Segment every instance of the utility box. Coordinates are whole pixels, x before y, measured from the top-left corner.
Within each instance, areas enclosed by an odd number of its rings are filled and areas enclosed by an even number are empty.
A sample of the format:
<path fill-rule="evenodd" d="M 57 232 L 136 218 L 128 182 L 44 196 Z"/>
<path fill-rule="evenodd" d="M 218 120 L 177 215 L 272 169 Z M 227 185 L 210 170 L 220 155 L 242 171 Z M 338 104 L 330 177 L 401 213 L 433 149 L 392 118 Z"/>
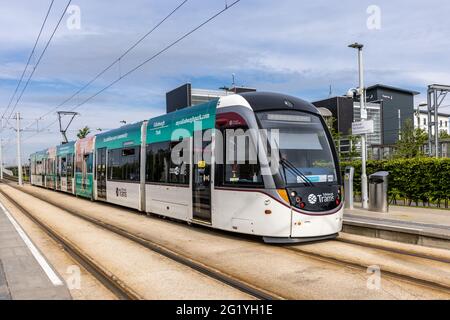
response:
<path fill-rule="evenodd" d="M 383 172 L 378 172 L 373 174 L 369 176 L 369 210 L 371 211 L 383 213 L 388 213 L 389 209 L 388 198 L 388 186 L 389 172 L 381 171 Z"/>
<path fill-rule="evenodd" d="M 354 207 L 354 191 L 353 186 L 354 174 L 355 170 L 354 167 L 348 166 L 345 168 L 344 181 L 344 186 L 345 204 L 345 208 L 348 209 L 353 209 Z"/>

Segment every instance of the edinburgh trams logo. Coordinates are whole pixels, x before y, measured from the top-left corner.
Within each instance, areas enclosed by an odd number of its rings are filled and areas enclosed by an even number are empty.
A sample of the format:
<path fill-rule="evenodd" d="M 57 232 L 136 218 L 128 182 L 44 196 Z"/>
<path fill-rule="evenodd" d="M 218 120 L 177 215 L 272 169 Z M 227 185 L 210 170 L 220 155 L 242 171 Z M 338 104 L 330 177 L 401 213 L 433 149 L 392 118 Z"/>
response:
<path fill-rule="evenodd" d="M 311 193 L 308 197 L 308 202 L 312 205 L 316 204 L 317 202 L 321 203 L 325 203 L 330 202 L 335 200 L 335 195 L 332 193 L 323 193 L 318 195 L 312 194 Z"/>
<path fill-rule="evenodd" d="M 308 202 L 313 205 L 317 203 L 317 196 L 313 194 L 310 194 L 308 197 Z"/>

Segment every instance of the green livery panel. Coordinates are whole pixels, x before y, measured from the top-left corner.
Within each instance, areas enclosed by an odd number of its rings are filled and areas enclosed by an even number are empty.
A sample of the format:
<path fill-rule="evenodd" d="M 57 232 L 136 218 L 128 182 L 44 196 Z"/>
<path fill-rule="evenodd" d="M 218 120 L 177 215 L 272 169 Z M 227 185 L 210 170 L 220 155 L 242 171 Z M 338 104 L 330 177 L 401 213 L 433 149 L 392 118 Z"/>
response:
<path fill-rule="evenodd" d="M 141 129 L 143 121 L 138 123 L 129 125 L 110 131 L 100 134 L 96 135 L 95 149 L 99 149 L 101 148 L 116 149 L 140 145 L 141 143 Z"/>
<path fill-rule="evenodd" d="M 216 109 L 218 100 L 213 100 L 213 101 L 184 109 L 155 118 L 149 120 L 147 131 L 147 139 L 146 143 L 149 144 L 166 141 L 175 141 L 181 138 L 192 136 L 194 131 L 213 129 L 215 126 Z"/>
<path fill-rule="evenodd" d="M 80 173 L 76 173 L 75 175 L 76 191 L 76 195 L 79 196 L 91 199 L 93 195 L 93 174 L 91 173 L 84 174 Z"/>
<path fill-rule="evenodd" d="M 69 154 L 74 154 L 75 150 L 75 142 L 69 142 L 69 143 L 57 146 L 57 152 L 56 150 L 57 156 L 63 156 Z"/>

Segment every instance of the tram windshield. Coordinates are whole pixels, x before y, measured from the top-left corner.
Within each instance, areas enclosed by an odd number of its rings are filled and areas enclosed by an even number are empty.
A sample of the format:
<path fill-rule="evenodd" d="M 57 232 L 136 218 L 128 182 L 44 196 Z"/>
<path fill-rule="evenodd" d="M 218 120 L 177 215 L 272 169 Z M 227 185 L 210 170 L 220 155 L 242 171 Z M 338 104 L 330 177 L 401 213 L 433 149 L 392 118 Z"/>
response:
<path fill-rule="evenodd" d="M 298 111 L 272 111 L 268 112 L 262 112 L 257 114 L 263 129 L 268 129 L 269 141 L 273 140 L 269 137 L 273 134 L 275 138 L 277 129 L 278 130 L 279 138 L 277 143 L 280 154 L 280 173 L 284 178 L 287 185 L 291 186 L 300 185 L 333 184 L 338 182 L 337 177 L 336 166 L 328 137 L 324 128 L 322 122 L 318 116 Z"/>

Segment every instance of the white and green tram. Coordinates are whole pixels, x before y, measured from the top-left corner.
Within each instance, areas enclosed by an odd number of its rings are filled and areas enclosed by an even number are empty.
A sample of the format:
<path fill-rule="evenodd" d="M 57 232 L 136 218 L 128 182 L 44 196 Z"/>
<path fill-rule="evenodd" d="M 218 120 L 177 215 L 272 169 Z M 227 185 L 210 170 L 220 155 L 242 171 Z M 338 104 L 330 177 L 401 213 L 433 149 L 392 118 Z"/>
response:
<path fill-rule="evenodd" d="M 71 193 L 94 200 L 103 201 L 158 215 L 227 231 L 262 236 L 265 242 L 280 243 L 297 242 L 333 238 L 341 231 L 343 219 L 342 185 L 335 148 L 326 124 L 314 106 L 298 98 L 281 94 L 252 92 L 227 96 L 207 103 L 191 107 L 77 141 L 68 148 L 57 147 L 56 162 L 47 160 L 53 153 L 44 151 L 31 155 L 31 184 Z M 261 148 L 261 141 L 267 141 L 266 148 Z M 275 158 L 277 166 L 272 166 Z M 46 178 L 47 172 L 52 178 Z"/>

